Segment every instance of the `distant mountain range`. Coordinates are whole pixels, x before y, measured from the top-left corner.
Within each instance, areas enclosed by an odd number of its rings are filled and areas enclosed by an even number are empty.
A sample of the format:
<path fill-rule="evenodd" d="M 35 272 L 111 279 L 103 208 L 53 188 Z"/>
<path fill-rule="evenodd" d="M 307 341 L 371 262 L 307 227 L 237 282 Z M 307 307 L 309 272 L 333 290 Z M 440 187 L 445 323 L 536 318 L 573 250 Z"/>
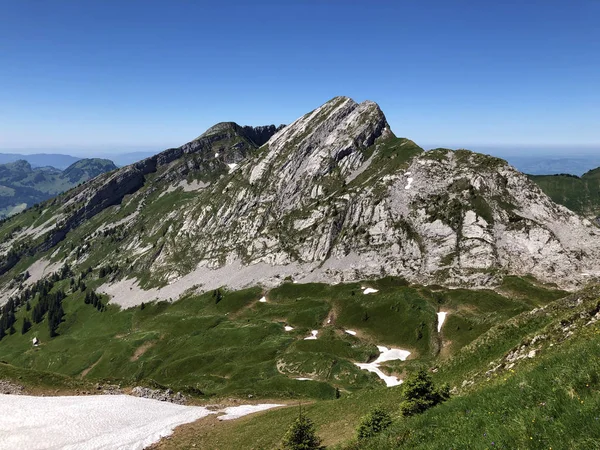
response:
<path fill-rule="evenodd" d="M 81 159 L 68 166 L 64 171 L 57 168 L 49 166 L 33 168 L 28 161 L 22 159 L 6 164 L 0 164 L 0 219 L 19 212 L 32 205 L 53 197 L 58 194 L 74 187 L 103 173 L 118 169 L 112 161 L 104 159 Z M 66 159 L 56 158 L 60 165 L 68 158 L 73 158 L 66 155 L 55 155 Z M 44 160 L 38 157 L 37 162 Z"/>
<path fill-rule="evenodd" d="M 30 164 L 32 168 L 41 167 L 53 167 L 60 170 L 63 170 L 83 158 L 74 157 L 74 156 L 62 154 L 53 154 L 49 153 L 31 154 L 27 155 L 14 153 L 0 153 L 0 164 L 4 164 L 13 163 L 22 160 Z"/>
<path fill-rule="evenodd" d="M 590 155 L 571 157 L 528 156 L 500 156 L 522 172 L 533 175 L 562 174 L 567 174 L 580 176 L 593 169 L 600 166 L 600 150 L 598 155 Z"/>
<path fill-rule="evenodd" d="M 39 153 L 31 154 L 9 153 L 0 153 L 0 164 L 12 163 L 21 160 L 27 161 L 33 168 L 42 167 L 53 167 L 57 169 L 64 170 L 76 162 L 85 159 L 71 155 L 55 153 Z M 158 153 L 158 151 L 137 151 L 135 152 L 108 154 L 99 153 L 92 155 L 95 158 L 110 159 L 116 166 L 120 167 L 134 163 Z"/>

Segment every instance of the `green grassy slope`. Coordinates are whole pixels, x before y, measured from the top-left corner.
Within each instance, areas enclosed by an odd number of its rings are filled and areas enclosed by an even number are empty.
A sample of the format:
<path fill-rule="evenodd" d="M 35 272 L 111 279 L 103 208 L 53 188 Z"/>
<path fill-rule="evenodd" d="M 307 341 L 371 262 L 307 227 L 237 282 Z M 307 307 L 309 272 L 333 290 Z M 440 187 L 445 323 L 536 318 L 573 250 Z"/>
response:
<path fill-rule="evenodd" d="M 366 449 L 418 448 L 427 449 L 451 448 L 556 449 L 599 449 L 600 429 L 600 320 L 600 288 L 596 287 L 517 316 L 492 328 L 449 359 L 438 363 L 432 373 L 435 383 L 447 382 L 454 387 L 452 399 L 417 417 L 401 418 L 398 407 L 402 399 L 402 387 L 365 390 L 345 395 L 337 400 L 323 401 L 303 406 L 304 413 L 316 423 L 318 432 L 329 448 Z M 162 442 L 160 449 L 189 449 L 192 444 L 204 449 L 276 449 L 286 431 L 297 415 L 297 408 L 287 408 L 223 425 L 207 431 L 195 426 L 185 427 L 170 440 Z M 377 438 L 357 444 L 352 443 L 360 418 L 375 406 L 382 406 L 393 414 L 394 423 L 390 429 Z M 510 364 L 505 357 L 515 352 L 527 355 L 535 348 L 535 357 L 523 357 Z"/>
<path fill-rule="evenodd" d="M 23 307 L 17 311 L 16 333 L 0 340 L 0 359 L 16 366 L 94 380 L 115 381 L 131 385 L 152 382 L 191 392 L 212 396 L 251 394 L 258 397 L 334 398 L 336 387 L 346 392 L 383 386 L 376 376 L 356 367 L 354 362 L 366 362 L 378 355 L 377 345 L 407 349 L 413 353 L 407 362 L 387 362 L 385 372 L 401 374 L 413 365 L 442 359 L 457 351 L 494 325 L 532 307 L 515 293 L 505 297 L 490 291 L 432 290 L 417 286 L 408 286 L 400 279 L 387 278 L 364 283 L 380 290 L 376 294 L 364 295 L 358 283 L 335 285 L 287 283 L 268 292 L 255 288 L 234 292 L 223 292 L 219 302 L 212 291 L 202 295 L 190 295 L 174 303 L 160 302 L 122 311 L 114 305 L 101 312 L 84 302 L 85 293 L 78 290 L 72 291 L 67 280 L 59 281 L 52 290 L 65 290 L 68 296 L 63 302 L 64 318 L 57 331 L 59 336 L 51 338 L 45 319 L 22 336 L 20 332 L 23 319 L 31 314 Z M 449 312 L 448 321 L 441 334 L 437 332 L 436 312 L 440 308 Z M 94 271 L 84 278 L 88 291 L 103 282 Z M 550 300 L 565 293 L 550 289 L 538 288 Z M 312 330 L 319 330 L 318 340 L 303 340 Z M 40 347 L 31 347 L 33 335 L 41 340 Z M 522 289 L 533 289 L 532 284 L 524 280 Z M 357 331 L 356 337 L 346 333 L 348 329 Z M 283 329 L 286 325 L 295 328 L 288 333 Z M 299 381 L 294 378 L 310 378 L 314 381 Z M 257 301 L 265 294 L 267 303 Z"/>
<path fill-rule="evenodd" d="M 531 180 L 533 181 L 554 201 L 565 206 L 575 212 L 581 215 L 595 217 L 600 216 L 600 169 L 595 169 L 588 172 L 581 177 L 577 177 L 572 175 L 548 175 L 530 176 Z"/>

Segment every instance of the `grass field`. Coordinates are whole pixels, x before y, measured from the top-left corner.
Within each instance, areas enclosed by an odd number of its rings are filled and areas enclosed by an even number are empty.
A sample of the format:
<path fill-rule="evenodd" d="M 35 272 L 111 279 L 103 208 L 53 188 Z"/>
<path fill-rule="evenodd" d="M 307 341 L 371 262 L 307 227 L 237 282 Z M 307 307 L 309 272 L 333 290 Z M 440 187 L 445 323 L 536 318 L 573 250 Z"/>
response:
<path fill-rule="evenodd" d="M 492 448 L 515 449 L 600 449 L 600 330 L 598 322 L 589 321 L 600 309 L 600 290 L 596 289 L 553 302 L 541 310 L 523 313 L 491 329 L 458 352 L 456 356 L 440 362 L 432 376 L 437 384 L 448 382 L 455 388 L 449 401 L 418 416 L 402 419 L 397 408 L 402 399 L 402 387 L 369 389 L 348 394 L 337 400 L 320 401 L 303 405 L 303 412 L 315 422 L 318 434 L 329 448 L 346 449 L 435 449 Z M 171 439 L 162 441 L 158 449 L 204 448 L 269 449 L 277 448 L 288 427 L 298 415 L 298 408 L 286 408 L 228 423 L 210 425 L 202 421 L 183 427 Z M 355 431 L 361 417 L 376 406 L 382 406 L 392 414 L 394 421 L 391 429 L 374 439 L 354 443 Z M 510 351 L 532 343 L 534 336 L 546 336 L 536 345 L 537 357 L 520 359 L 512 368 L 506 367 L 488 375 L 484 373 Z M 455 365 L 463 365 L 471 369 L 457 371 Z M 470 380 L 473 384 L 462 387 L 462 380 Z M 570 334 L 563 332 L 568 326 Z"/>
<path fill-rule="evenodd" d="M 377 293 L 364 295 L 359 283 L 334 285 L 287 283 L 268 292 L 255 288 L 232 292 L 223 291 L 219 300 L 214 292 L 188 296 L 174 303 L 161 302 L 124 310 L 110 304 L 103 313 L 84 303 L 84 292 L 70 292 L 67 279 L 58 283 L 53 288 L 66 290 L 69 295 L 63 302 L 65 316 L 58 330 L 59 336 L 51 338 L 45 319 L 22 336 L 20 332 L 23 317 L 28 314 L 23 307 L 17 313 L 16 333 L 5 337 L 0 343 L 0 359 L 18 367 L 65 375 L 73 378 L 130 385 L 143 384 L 158 384 L 204 397 L 251 396 L 265 398 L 334 399 L 337 389 L 346 394 L 362 389 L 379 387 L 384 384 L 376 375 L 360 369 L 355 364 L 377 358 L 377 345 L 405 349 L 412 353 L 408 361 L 390 361 L 383 366 L 386 373 L 400 375 L 413 367 L 448 357 L 496 324 L 532 307 L 515 291 L 540 290 L 549 300 L 564 294 L 559 291 L 533 286 L 530 281 L 522 280 L 510 297 L 487 291 L 449 290 L 432 290 L 418 286 L 408 286 L 400 279 L 387 278 L 362 283 L 377 289 Z M 436 312 L 441 308 L 449 313 L 441 333 L 437 332 Z M 85 280 L 89 290 L 102 282 L 92 275 Z M 312 330 L 318 330 L 318 340 L 305 340 Z M 42 343 L 34 348 L 30 342 L 35 335 Z M 265 303 L 257 301 L 264 295 L 268 299 Z M 346 330 L 357 331 L 355 336 L 348 334 Z M 310 382 L 295 378 L 311 378 Z"/>

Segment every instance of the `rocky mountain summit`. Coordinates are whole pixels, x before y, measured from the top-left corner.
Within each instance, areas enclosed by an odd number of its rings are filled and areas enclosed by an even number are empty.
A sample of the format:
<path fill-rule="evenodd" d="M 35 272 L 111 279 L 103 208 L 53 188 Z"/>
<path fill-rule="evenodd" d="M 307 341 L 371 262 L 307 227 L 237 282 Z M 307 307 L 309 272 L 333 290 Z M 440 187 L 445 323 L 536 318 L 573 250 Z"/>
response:
<path fill-rule="evenodd" d="M 27 211 L 2 226 L 0 253 L 12 254 L 0 264 L 0 282 L 5 284 L 27 267 L 23 261 L 38 261 L 36 266 L 67 263 L 76 268 L 117 267 L 101 289 L 125 307 L 155 298 L 175 298 L 191 287 L 207 290 L 223 286 L 235 288 L 254 284 L 277 285 L 287 277 L 299 282 L 322 281 L 329 283 L 392 275 L 414 282 L 451 285 L 494 286 L 504 274 L 531 275 L 567 288 L 577 287 L 597 274 L 600 260 L 600 231 L 595 224 L 552 202 L 532 181 L 502 160 L 464 150 L 438 149 L 426 152 L 408 139 L 395 137 L 378 104 L 368 101 L 359 104 L 346 97 L 337 97 L 285 127 L 242 127 L 234 123 L 219 123 L 189 143 L 96 178 L 46 204 L 30 218 Z"/>

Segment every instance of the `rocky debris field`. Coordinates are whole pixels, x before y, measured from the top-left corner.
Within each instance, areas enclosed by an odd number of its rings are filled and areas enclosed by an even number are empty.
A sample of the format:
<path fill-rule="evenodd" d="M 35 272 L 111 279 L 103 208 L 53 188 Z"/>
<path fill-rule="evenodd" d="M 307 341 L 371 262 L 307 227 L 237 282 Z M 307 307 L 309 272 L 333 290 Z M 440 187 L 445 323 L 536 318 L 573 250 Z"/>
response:
<path fill-rule="evenodd" d="M 180 392 L 175 393 L 170 389 L 163 390 L 157 389 L 152 389 L 139 386 L 135 386 L 131 391 L 131 395 L 138 397 L 144 398 L 177 404 L 183 405 L 187 403 L 187 397 Z"/>
<path fill-rule="evenodd" d="M 16 384 L 12 382 L 5 380 L 0 380 L 0 394 L 15 395 L 21 395 L 26 394 L 24 387 Z"/>

